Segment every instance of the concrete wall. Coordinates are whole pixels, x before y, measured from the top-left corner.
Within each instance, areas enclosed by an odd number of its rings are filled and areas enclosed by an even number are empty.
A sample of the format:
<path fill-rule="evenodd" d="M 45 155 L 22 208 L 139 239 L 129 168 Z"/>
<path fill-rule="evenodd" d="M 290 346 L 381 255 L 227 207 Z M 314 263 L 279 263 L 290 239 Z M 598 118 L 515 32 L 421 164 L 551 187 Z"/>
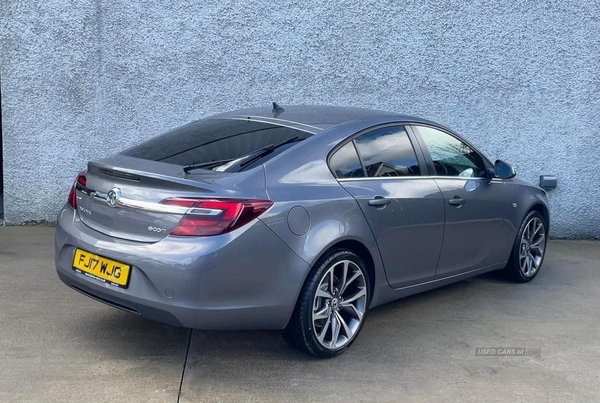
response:
<path fill-rule="evenodd" d="M 446 124 L 472 141 L 492 158 L 500 157 L 516 165 L 521 177 L 536 183 L 539 174 L 554 173 L 559 176 L 559 188 L 551 193 L 554 237 L 600 237 L 600 183 L 597 158 L 600 147 L 600 4 L 597 0 L 547 1 L 385 1 L 258 1 L 180 2 L 113 0 L 3 0 L 0 9 L 0 67 L 4 139 L 5 219 L 14 224 L 32 220 L 52 220 L 64 201 L 77 171 L 83 169 L 87 160 L 103 157 L 173 127 L 221 111 L 256 105 L 303 103 L 362 106 L 419 115 Z"/>

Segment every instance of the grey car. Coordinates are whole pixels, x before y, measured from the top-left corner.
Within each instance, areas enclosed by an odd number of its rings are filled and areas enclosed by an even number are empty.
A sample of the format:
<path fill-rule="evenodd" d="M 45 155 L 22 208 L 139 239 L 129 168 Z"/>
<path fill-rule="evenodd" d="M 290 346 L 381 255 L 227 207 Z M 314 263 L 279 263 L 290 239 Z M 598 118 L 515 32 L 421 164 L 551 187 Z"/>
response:
<path fill-rule="evenodd" d="M 61 281 L 82 294 L 122 310 L 178 326 L 203 329 L 279 329 L 292 346 L 321 358 L 342 354 L 356 339 L 371 307 L 500 268 L 516 282 L 528 282 L 538 274 L 544 258 L 549 222 L 548 202 L 544 191 L 517 179 L 511 166 L 499 160 L 494 164 L 456 133 L 434 122 L 415 117 L 366 109 L 323 106 L 274 106 L 223 113 L 185 125 L 105 159 L 93 161 L 77 176 L 67 203 L 59 214 L 56 232 L 56 268 Z"/>

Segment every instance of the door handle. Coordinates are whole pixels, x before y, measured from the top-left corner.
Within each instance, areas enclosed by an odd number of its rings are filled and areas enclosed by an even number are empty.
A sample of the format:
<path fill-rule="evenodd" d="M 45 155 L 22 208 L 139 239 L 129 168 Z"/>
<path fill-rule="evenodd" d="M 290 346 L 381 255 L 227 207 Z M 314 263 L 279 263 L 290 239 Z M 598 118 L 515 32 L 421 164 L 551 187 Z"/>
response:
<path fill-rule="evenodd" d="M 453 198 L 448 200 L 448 202 L 450 205 L 457 206 L 462 206 L 465 202 L 465 200 L 457 196 L 456 196 Z"/>
<path fill-rule="evenodd" d="M 368 203 L 370 206 L 374 206 L 376 207 L 380 206 L 384 206 L 390 203 L 392 201 L 389 199 L 387 199 L 381 196 L 375 196 L 374 199 L 368 201 Z"/>

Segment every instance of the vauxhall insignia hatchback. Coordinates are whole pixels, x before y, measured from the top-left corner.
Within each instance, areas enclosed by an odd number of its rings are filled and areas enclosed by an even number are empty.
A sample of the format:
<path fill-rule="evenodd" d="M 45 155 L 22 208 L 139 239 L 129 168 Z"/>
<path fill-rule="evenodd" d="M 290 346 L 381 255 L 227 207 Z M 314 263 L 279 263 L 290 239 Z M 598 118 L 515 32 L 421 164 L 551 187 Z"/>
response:
<path fill-rule="evenodd" d="M 279 329 L 292 346 L 319 357 L 332 357 L 345 351 L 356 340 L 371 307 L 493 270 L 502 270 L 517 282 L 528 282 L 539 273 L 544 258 L 550 219 L 545 191 L 515 178 L 515 171 L 504 161 L 491 162 L 472 145 L 452 131 L 434 122 L 410 116 L 364 109 L 322 106 L 274 106 L 236 111 L 196 121 L 149 140 L 110 157 L 88 163 L 87 170 L 78 175 L 59 217 L 56 232 L 56 269 L 61 280 L 76 291 L 114 307 L 155 320 L 179 326 L 203 329 Z"/>

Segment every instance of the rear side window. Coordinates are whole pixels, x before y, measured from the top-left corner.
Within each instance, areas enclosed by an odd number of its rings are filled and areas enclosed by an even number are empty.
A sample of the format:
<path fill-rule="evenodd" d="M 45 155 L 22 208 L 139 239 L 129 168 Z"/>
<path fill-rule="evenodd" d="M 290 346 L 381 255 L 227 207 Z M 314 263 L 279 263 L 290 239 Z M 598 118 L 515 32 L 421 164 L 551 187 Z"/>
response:
<path fill-rule="evenodd" d="M 195 164 L 206 164 L 206 169 L 227 172 L 236 171 L 240 169 L 239 165 L 230 163 L 236 160 L 268 146 L 277 145 L 288 140 L 300 141 L 309 137 L 313 134 L 283 126 L 255 121 L 248 119 L 214 119 L 210 118 L 194 122 L 171 131 L 126 150 L 120 154 L 148 160 L 158 161 L 185 166 Z M 248 168 L 263 163 L 270 158 L 296 143 L 289 143 L 276 149 L 250 164 Z"/>
<path fill-rule="evenodd" d="M 330 159 L 330 165 L 337 178 L 349 178 L 364 177 L 364 172 L 355 148 L 353 142 L 349 142 L 336 152 Z"/>
<path fill-rule="evenodd" d="M 415 152 L 405 129 L 403 126 L 391 126 L 373 130 L 358 137 L 354 140 L 363 163 L 367 172 L 368 177 L 385 177 L 420 176 L 420 170 Z"/>

